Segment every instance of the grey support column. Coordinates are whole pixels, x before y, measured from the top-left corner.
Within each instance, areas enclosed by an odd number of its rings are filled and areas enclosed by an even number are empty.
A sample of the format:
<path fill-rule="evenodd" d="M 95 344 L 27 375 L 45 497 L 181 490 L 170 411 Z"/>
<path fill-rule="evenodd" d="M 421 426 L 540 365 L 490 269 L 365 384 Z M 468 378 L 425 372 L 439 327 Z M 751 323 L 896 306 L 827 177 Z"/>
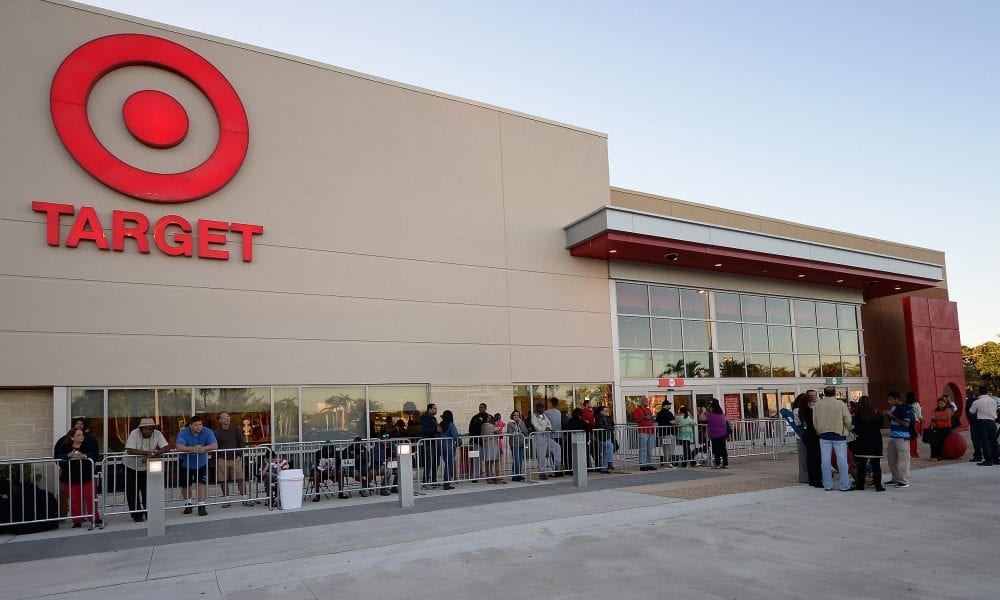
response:
<path fill-rule="evenodd" d="M 400 508 L 412 508 L 414 505 L 414 493 L 412 459 L 412 453 L 415 446 L 410 444 L 400 444 L 398 447 L 398 464 L 399 480 L 398 487 L 399 493 L 398 504 Z"/>
<path fill-rule="evenodd" d="M 586 434 L 583 432 L 572 432 L 572 439 L 573 473 L 575 487 L 587 487 L 587 453 Z"/>
<path fill-rule="evenodd" d="M 159 537 L 165 535 L 164 461 L 160 459 L 149 459 L 147 469 L 146 501 L 147 521 L 147 537 Z"/>

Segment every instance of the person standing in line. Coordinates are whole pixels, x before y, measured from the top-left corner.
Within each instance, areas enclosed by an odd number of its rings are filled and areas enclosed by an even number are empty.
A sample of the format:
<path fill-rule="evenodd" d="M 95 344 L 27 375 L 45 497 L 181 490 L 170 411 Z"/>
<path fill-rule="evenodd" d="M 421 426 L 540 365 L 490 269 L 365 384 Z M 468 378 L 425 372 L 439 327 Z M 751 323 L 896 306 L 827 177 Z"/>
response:
<path fill-rule="evenodd" d="M 216 459 L 216 469 L 217 481 L 225 498 L 222 508 L 231 506 L 229 480 L 235 480 L 239 494 L 243 498 L 242 505 L 247 506 L 253 506 L 253 502 L 246 499 L 245 486 L 245 477 L 242 452 L 238 451 L 246 446 L 244 435 L 240 428 L 231 426 L 231 415 L 227 412 L 221 412 L 219 416 L 219 427 L 212 429 L 220 450 L 224 451 L 217 454 Z"/>
<path fill-rule="evenodd" d="M 914 415 L 910 425 L 910 454 L 911 458 L 919 458 L 919 446 L 918 442 L 923 431 L 922 408 L 914 392 L 910 391 L 906 394 L 905 403 L 910 406 L 911 411 Z"/>
<path fill-rule="evenodd" d="M 421 460 L 423 461 L 423 477 L 422 481 L 424 485 L 435 485 L 437 480 L 437 470 L 439 458 L 439 433 L 438 421 L 436 417 L 437 411 L 436 404 L 430 403 L 421 418 L 420 424 L 421 432 L 421 441 L 420 446 L 422 450 Z"/>
<path fill-rule="evenodd" d="M 559 444 L 552 439 L 553 428 L 545 412 L 545 402 L 536 402 L 531 424 L 536 434 L 532 437 L 534 446 L 534 450 L 541 480 L 548 480 L 547 469 L 548 456 L 552 458 L 552 471 L 559 472 L 561 468 L 560 459 L 561 454 Z"/>
<path fill-rule="evenodd" d="M 894 485 L 900 488 L 904 488 L 909 486 L 910 455 L 909 451 L 910 425 L 913 419 L 913 413 L 909 406 L 902 401 L 898 391 L 892 390 L 886 396 L 891 408 L 884 413 L 889 420 L 890 430 L 890 438 L 888 448 L 888 464 L 893 478 L 886 485 Z"/>
<path fill-rule="evenodd" d="M 84 432 L 84 442 L 88 448 L 92 447 L 98 449 L 98 454 L 100 451 L 100 445 L 96 439 L 90 434 L 89 421 L 86 417 L 80 416 L 74 416 L 71 422 L 71 431 L 77 429 Z M 68 501 L 69 497 L 69 490 L 65 479 L 60 476 L 59 510 L 59 516 L 67 516 L 69 509 Z M 62 447 L 66 444 L 69 439 L 69 434 L 60 437 L 55 443 L 53 447 L 53 454 L 58 453 Z"/>
<path fill-rule="evenodd" d="M 63 443 L 57 447 L 53 458 L 60 459 L 60 482 L 67 484 L 70 514 L 73 518 L 73 528 L 81 528 L 85 515 L 90 515 L 94 526 L 103 525 L 94 496 L 93 482 L 94 464 L 99 461 L 99 453 L 96 443 L 89 443 L 86 439 L 83 429 L 73 427 L 62 439 Z"/>
<path fill-rule="evenodd" d="M 851 416 L 847 405 L 835 396 L 837 389 L 833 386 L 825 386 L 823 397 L 819 399 L 813 408 L 813 421 L 820 440 L 821 458 L 821 467 L 824 490 L 831 491 L 833 487 L 831 457 L 832 452 L 836 452 L 837 466 L 840 480 L 839 490 L 845 492 L 851 489 L 847 451 L 847 435 L 852 426 Z"/>
<path fill-rule="evenodd" d="M 605 406 L 599 406 L 594 409 L 595 419 L 598 430 L 596 434 L 598 438 L 596 444 L 600 455 L 597 462 L 598 466 L 602 473 L 607 473 L 614 472 L 614 447 L 615 443 L 614 432 L 614 423 Z"/>
<path fill-rule="evenodd" d="M 444 466 L 444 483 L 441 489 L 448 490 L 455 489 L 451 482 L 455 480 L 455 474 L 454 470 L 455 462 L 455 450 L 460 443 L 460 435 L 454 423 L 454 417 L 452 411 L 446 409 L 442 414 L 440 426 L 441 434 L 441 456 Z"/>
<path fill-rule="evenodd" d="M 638 426 L 639 455 L 640 471 L 658 470 L 652 463 L 653 448 L 655 443 L 655 420 L 651 409 L 645 404 L 640 404 L 634 409 L 632 415 Z"/>
<path fill-rule="evenodd" d="M 496 420 L 494 416 L 488 416 L 487 420 L 483 424 L 481 430 L 482 434 L 481 457 L 485 466 L 486 484 L 506 484 L 506 480 L 499 478 L 499 429 L 496 425 Z"/>
<path fill-rule="evenodd" d="M 690 467 L 693 463 L 693 456 L 692 447 L 694 440 L 694 429 L 697 423 L 694 419 L 690 417 L 687 407 L 681 407 L 676 420 L 678 428 L 677 431 L 677 440 L 681 443 L 683 459 L 682 467 Z"/>
<path fill-rule="evenodd" d="M 937 400 L 937 405 L 930 419 L 930 430 L 931 438 L 929 443 L 931 454 L 930 462 L 936 462 L 943 458 L 943 451 L 944 443 L 952 427 L 952 421 L 953 411 L 949 405 L 948 398 L 943 396 Z"/>
<path fill-rule="evenodd" d="M 506 432 L 509 437 L 510 450 L 512 458 L 513 475 L 511 481 L 524 481 L 523 470 L 525 437 L 529 434 L 525 423 L 522 419 L 519 411 L 515 409 L 510 415 L 510 419 L 506 425 Z"/>
<path fill-rule="evenodd" d="M 823 487 L 820 451 L 819 437 L 815 427 L 813 416 L 813 408 L 817 400 L 817 394 L 815 390 L 806 390 L 806 402 L 801 406 L 799 415 L 804 431 L 804 442 L 806 446 L 807 462 L 807 470 L 810 486 L 819 488 Z"/>
<path fill-rule="evenodd" d="M 140 420 L 138 427 L 130 432 L 125 444 L 125 451 L 128 456 L 125 460 L 126 473 L 125 484 L 126 500 L 133 520 L 140 523 L 146 518 L 147 466 L 147 458 L 157 458 L 169 450 L 169 444 L 160 431 L 156 430 L 154 418 L 145 417 Z"/>
<path fill-rule="evenodd" d="M 730 425 L 718 400 L 713 397 L 710 401 L 710 406 L 706 416 L 707 418 L 707 433 L 711 442 L 712 452 L 714 459 L 714 469 L 728 469 L 728 450 L 726 445 L 726 441 L 729 435 L 729 431 Z"/>
<path fill-rule="evenodd" d="M 971 404 L 970 413 L 976 417 L 974 424 L 975 428 L 973 434 L 979 441 L 983 460 L 977 464 L 981 466 L 1000 465 L 1000 450 L 998 446 L 996 420 L 997 416 L 997 401 L 989 395 L 989 389 L 985 386 L 979 386 L 980 396 Z"/>
<path fill-rule="evenodd" d="M 552 396 L 549 400 L 550 408 L 544 412 L 553 429 L 553 437 L 558 445 L 561 454 L 558 461 L 562 468 L 568 468 L 569 464 L 569 445 L 568 441 L 562 434 L 564 427 L 564 418 L 563 414 L 559 409 L 559 400 Z M 554 473 L 554 477 L 564 477 L 564 472 L 560 469 Z"/>
<path fill-rule="evenodd" d="M 676 418 L 672 410 L 672 404 L 668 399 L 664 399 L 656 416 L 657 432 L 660 439 L 661 455 L 660 462 L 660 466 L 669 469 L 677 468 L 671 463 L 671 456 L 673 452 L 674 444 L 670 440 L 676 441 Z"/>
<path fill-rule="evenodd" d="M 853 429 L 857 437 L 855 441 L 854 450 L 856 470 L 856 490 L 863 491 L 868 467 L 870 462 L 876 492 L 885 492 L 882 482 L 881 459 L 883 454 L 882 429 L 884 425 L 884 420 L 882 416 L 875 408 L 868 396 L 862 396 L 852 417 Z"/>
<path fill-rule="evenodd" d="M 179 475 L 185 507 L 182 514 L 192 514 L 193 506 L 191 484 L 195 484 L 197 489 L 198 515 L 203 517 L 208 514 L 206 505 L 207 495 L 207 469 L 208 453 L 218 448 L 217 441 L 211 429 L 205 428 L 201 416 L 195 415 L 189 419 L 188 425 L 178 433 L 176 448 L 178 452 L 185 453 L 181 458 L 179 470 Z"/>
<path fill-rule="evenodd" d="M 798 458 L 798 479 L 799 483 L 810 483 L 808 461 L 808 452 L 805 441 L 805 429 L 800 414 L 808 401 L 808 396 L 804 393 L 800 393 L 795 399 L 792 406 L 792 421 L 791 425 L 795 434 Z"/>
<path fill-rule="evenodd" d="M 478 413 L 471 418 L 468 429 L 470 451 L 478 451 L 481 445 L 482 425 L 488 420 L 487 406 L 485 403 L 481 403 L 478 408 Z M 471 465 L 471 482 L 476 483 L 481 476 L 482 466 L 482 457 L 474 457 L 470 459 Z"/>
<path fill-rule="evenodd" d="M 970 429 L 970 433 L 973 449 L 973 455 L 968 462 L 980 462 L 982 459 L 982 449 L 977 435 L 975 435 L 976 429 L 976 415 L 971 412 L 971 408 L 977 397 L 970 393 L 966 399 L 965 410 Z"/>

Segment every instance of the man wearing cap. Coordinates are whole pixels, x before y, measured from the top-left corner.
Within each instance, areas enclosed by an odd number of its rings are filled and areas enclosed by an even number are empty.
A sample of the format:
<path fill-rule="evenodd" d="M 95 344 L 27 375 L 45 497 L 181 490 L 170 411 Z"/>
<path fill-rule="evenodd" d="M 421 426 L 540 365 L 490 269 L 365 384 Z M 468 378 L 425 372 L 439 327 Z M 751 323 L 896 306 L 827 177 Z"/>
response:
<path fill-rule="evenodd" d="M 660 445 L 662 449 L 662 453 L 660 461 L 660 465 L 667 469 L 674 469 L 676 468 L 670 461 L 675 446 L 677 421 L 672 409 L 672 404 L 669 399 L 664 399 L 656 416 L 657 432 L 660 437 Z"/>
<path fill-rule="evenodd" d="M 125 445 L 126 452 L 128 456 L 125 460 L 125 491 L 127 503 L 133 520 L 137 522 L 143 521 L 146 516 L 147 462 L 148 458 L 160 456 L 169 450 L 169 445 L 163 435 L 155 427 L 154 419 L 145 417 L 140 420 L 138 427 L 130 432 Z"/>
<path fill-rule="evenodd" d="M 183 514 L 192 514 L 193 504 L 190 487 L 191 483 L 196 483 L 197 487 L 198 515 L 203 516 L 208 514 L 205 504 L 207 497 L 207 470 L 208 452 L 216 450 L 218 446 L 215 436 L 211 429 L 204 427 L 200 416 L 195 415 L 190 418 L 188 426 L 179 432 L 176 447 L 177 451 L 187 453 L 180 459 L 179 476 L 182 488 L 182 496 L 185 500 Z"/>
<path fill-rule="evenodd" d="M 632 417 L 638 424 L 639 453 L 640 471 L 658 470 L 652 463 L 653 448 L 655 443 L 655 422 L 653 414 L 649 407 L 644 404 L 640 404 L 633 409 Z"/>
<path fill-rule="evenodd" d="M 540 473 L 539 478 L 543 480 L 548 479 L 546 465 L 547 457 L 551 456 L 553 465 L 552 470 L 556 472 L 561 472 L 560 447 L 552 438 L 553 427 L 545 412 L 545 403 L 540 401 L 535 404 L 535 410 L 531 419 L 531 426 L 538 435 L 532 437 L 535 455 L 537 460 Z"/>

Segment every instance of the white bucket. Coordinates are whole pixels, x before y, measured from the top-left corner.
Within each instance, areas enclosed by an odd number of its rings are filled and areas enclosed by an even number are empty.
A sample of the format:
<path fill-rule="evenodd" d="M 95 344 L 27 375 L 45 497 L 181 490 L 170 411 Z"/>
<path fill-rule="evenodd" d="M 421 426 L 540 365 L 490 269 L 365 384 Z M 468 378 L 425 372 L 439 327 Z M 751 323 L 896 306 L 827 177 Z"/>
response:
<path fill-rule="evenodd" d="M 281 509 L 296 509 L 301 508 L 303 497 L 303 487 L 304 475 L 302 469 L 288 469 L 279 473 L 278 478 L 278 483 Z"/>

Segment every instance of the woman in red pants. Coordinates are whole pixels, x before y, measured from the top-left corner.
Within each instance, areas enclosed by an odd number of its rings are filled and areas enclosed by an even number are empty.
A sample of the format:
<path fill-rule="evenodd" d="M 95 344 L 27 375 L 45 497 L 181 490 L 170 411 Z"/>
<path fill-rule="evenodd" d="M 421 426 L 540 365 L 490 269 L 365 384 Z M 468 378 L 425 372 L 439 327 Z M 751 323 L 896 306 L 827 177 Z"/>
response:
<path fill-rule="evenodd" d="M 94 501 L 93 484 L 92 480 L 94 465 L 99 459 L 99 452 L 95 443 L 85 440 L 84 431 L 72 428 L 68 433 L 63 444 L 57 448 L 55 458 L 63 461 L 60 465 L 60 481 L 68 485 L 70 505 L 70 514 L 73 518 L 73 528 L 81 528 L 85 516 L 92 515 L 93 524 L 99 526 L 103 524 Z"/>

